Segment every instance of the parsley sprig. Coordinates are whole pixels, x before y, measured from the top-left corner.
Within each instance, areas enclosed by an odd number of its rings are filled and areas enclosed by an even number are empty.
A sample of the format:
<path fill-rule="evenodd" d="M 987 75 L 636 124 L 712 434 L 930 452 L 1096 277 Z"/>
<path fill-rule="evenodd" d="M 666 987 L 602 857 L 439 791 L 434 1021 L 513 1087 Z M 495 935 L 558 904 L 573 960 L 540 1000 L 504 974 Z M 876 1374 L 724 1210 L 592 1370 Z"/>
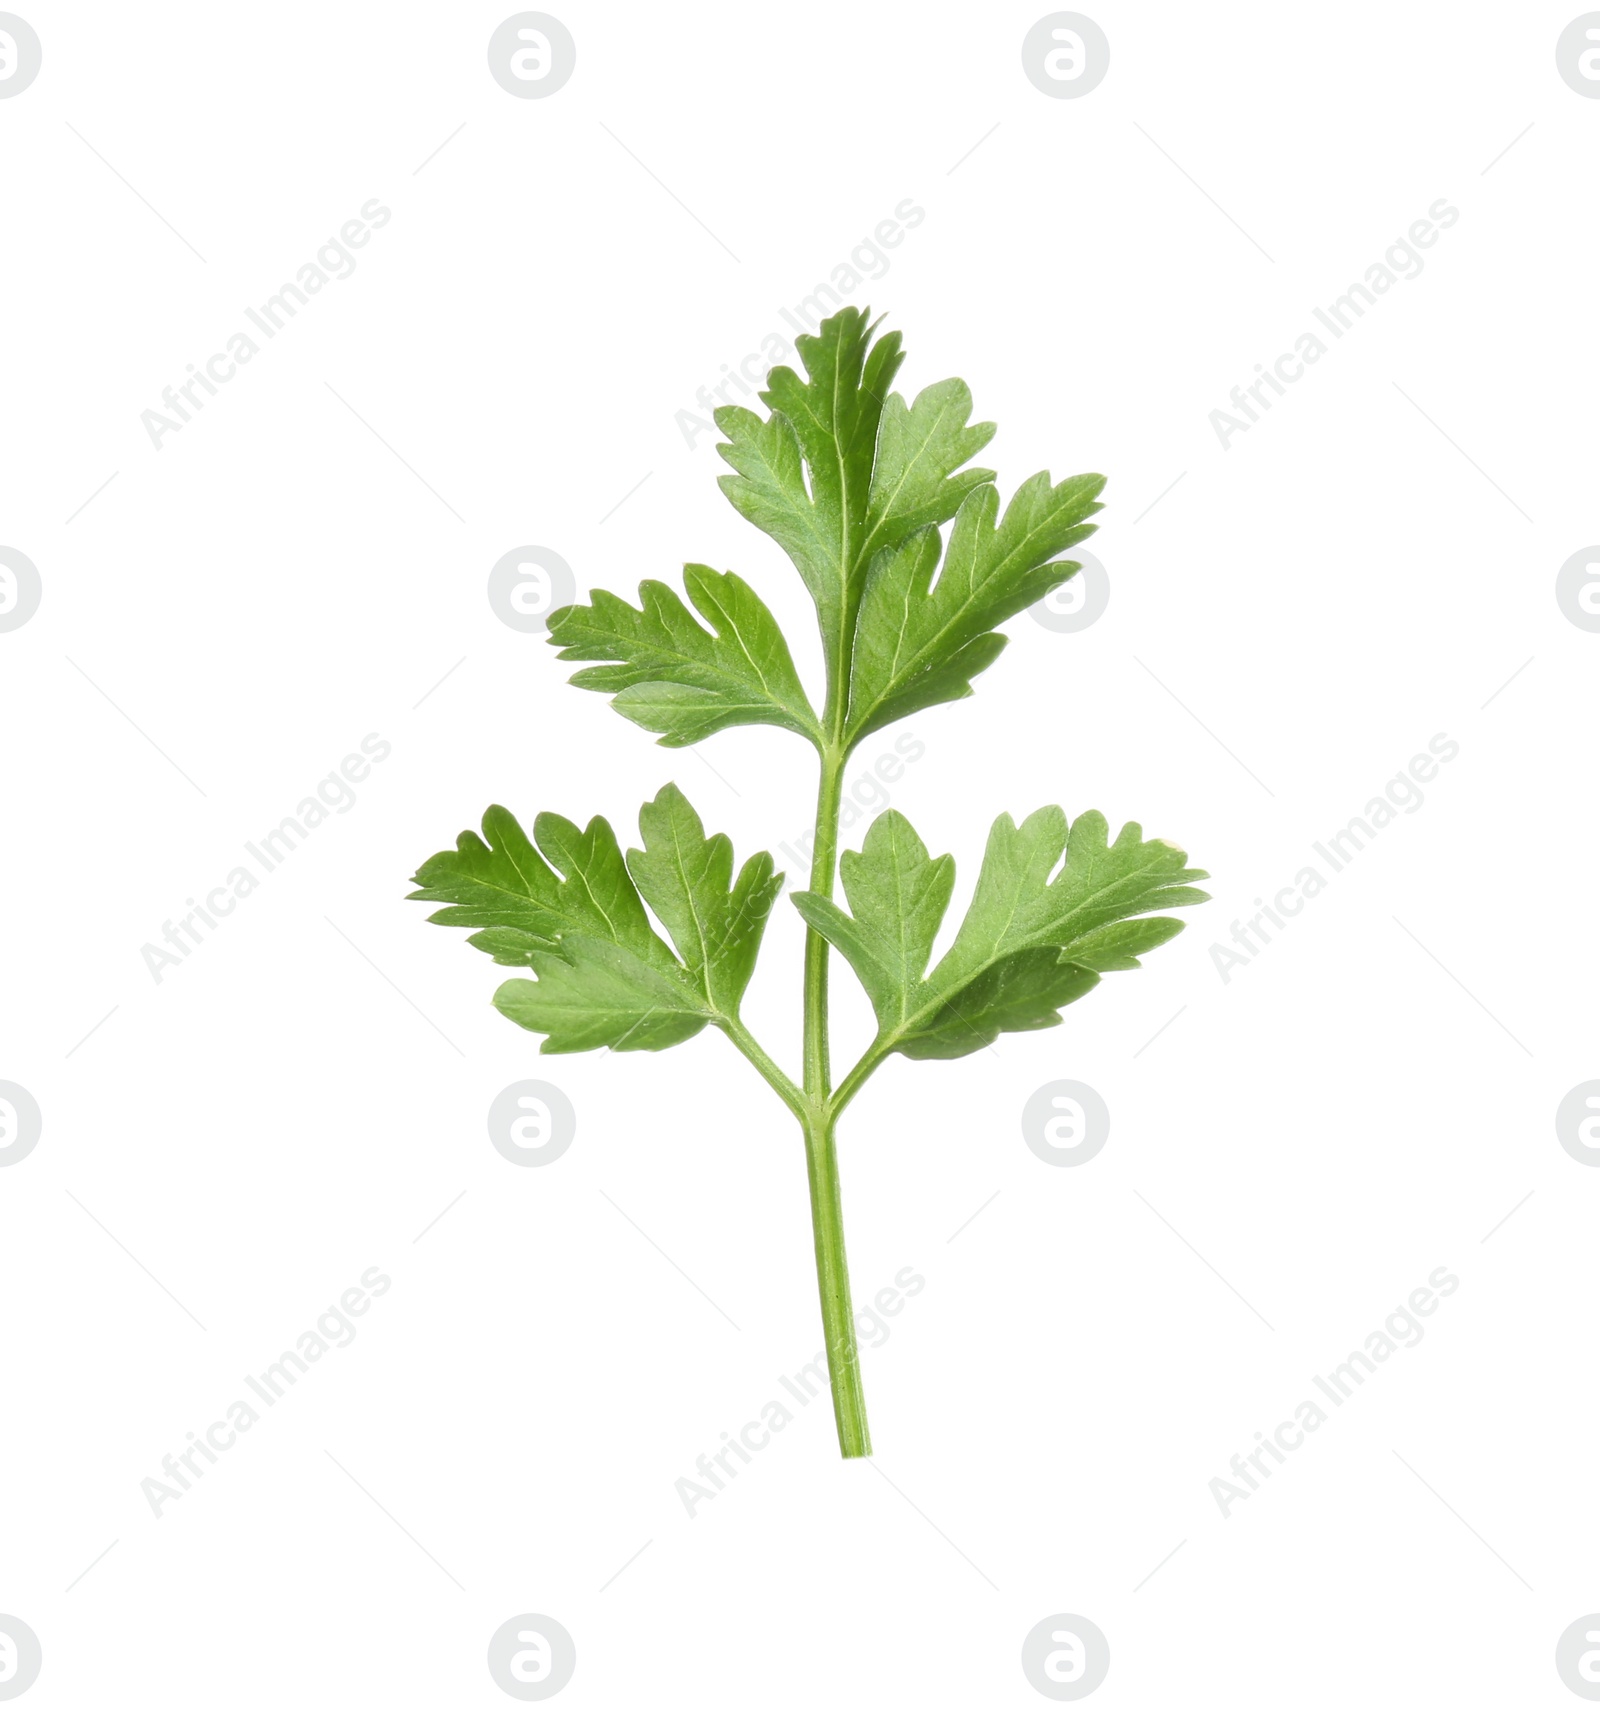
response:
<path fill-rule="evenodd" d="M 624 854 L 609 823 L 597 816 L 585 828 L 547 811 L 527 830 L 500 806 L 418 870 L 413 898 L 441 904 L 429 921 L 474 929 L 468 941 L 501 964 L 532 972 L 501 983 L 493 1004 L 512 1021 L 544 1037 L 543 1052 L 664 1050 L 713 1025 L 754 1065 L 800 1123 L 806 1149 L 823 1324 L 842 1454 L 870 1453 L 848 1276 L 836 1149 L 837 1119 L 887 1057 L 957 1059 L 1008 1033 L 1049 1028 L 1107 972 L 1129 970 L 1184 926 L 1161 911 L 1206 900 L 1182 851 L 1128 823 L 1115 838 L 1097 810 L 1070 818 L 1057 806 L 994 821 L 973 894 L 946 952 L 928 967 L 955 888 L 954 859 L 931 856 L 906 817 L 890 809 L 873 822 L 859 851 L 836 855 L 844 766 L 861 739 L 922 709 L 963 698 L 1007 643 L 996 628 L 1080 569 L 1063 554 L 1094 531 L 1103 477 L 1032 475 L 1001 510 L 993 472 L 968 463 L 993 438 L 993 424 L 971 423 L 972 397 L 962 380 L 935 382 L 909 402 L 890 389 L 903 360 L 900 341 L 849 307 L 796 341 L 806 374 L 776 367 L 760 397 L 769 415 L 729 406 L 717 411 L 728 500 L 786 551 L 814 601 L 827 670 L 820 712 L 810 701 L 778 623 L 755 589 L 736 574 L 687 564 L 683 596 L 663 581 L 641 583 L 637 606 L 604 590 L 551 615 L 549 641 L 580 668 L 572 683 L 612 695 L 613 708 L 673 748 L 736 725 L 775 725 L 810 742 L 820 763 L 810 887 L 792 896 L 806 927 L 801 1077 L 794 1080 L 752 1036 L 739 1012 L 783 878 L 763 851 L 736 869 L 730 840 L 707 832 L 686 796 L 671 783 L 639 811 L 641 846 Z M 872 1001 L 878 1033 L 837 1083 L 829 1057 L 829 955 L 841 952 Z"/>

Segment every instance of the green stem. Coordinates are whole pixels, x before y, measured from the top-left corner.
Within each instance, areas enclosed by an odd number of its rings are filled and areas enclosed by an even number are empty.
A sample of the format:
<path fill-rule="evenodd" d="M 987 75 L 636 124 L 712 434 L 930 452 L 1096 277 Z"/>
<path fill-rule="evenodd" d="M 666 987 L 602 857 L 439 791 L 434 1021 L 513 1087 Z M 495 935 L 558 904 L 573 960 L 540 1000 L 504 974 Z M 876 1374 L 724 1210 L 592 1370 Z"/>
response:
<path fill-rule="evenodd" d="M 816 930 L 807 927 L 804 970 L 804 1088 L 813 1105 L 821 1109 L 830 1088 L 828 1021 L 828 942 Z M 819 751 L 820 765 L 810 890 L 826 899 L 832 896 L 842 784 L 843 757 L 835 750 L 826 746 Z"/>
<path fill-rule="evenodd" d="M 759 1044 L 738 1016 L 723 1016 L 718 1021 L 725 1034 L 768 1083 L 804 1126 L 808 1123 L 809 1112 L 804 1095 Z"/>
<path fill-rule="evenodd" d="M 845 1458 L 864 1456 L 871 1451 L 861 1379 L 848 1272 L 830 1090 L 828 1015 L 828 942 L 808 927 L 804 971 L 804 1090 L 808 1114 L 803 1117 L 819 1291 L 829 1374 L 841 1451 Z M 832 897 L 844 761 L 842 745 L 820 747 L 820 770 L 810 889 L 825 898 Z"/>
<path fill-rule="evenodd" d="M 832 1119 L 818 1119 L 808 1123 L 805 1130 L 816 1261 L 827 1358 L 841 1455 L 846 1458 L 870 1455 L 871 1447 L 860 1371 L 844 1237 L 840 1192 Z"/>
<path fill-rule="evenodd" d="M 835 1121 L 862 1086 L 892 1050 L 888 1043 L 881 1038 L 873 1043 L 833 1092 L 829 1104 L 830 1121 Z"/>

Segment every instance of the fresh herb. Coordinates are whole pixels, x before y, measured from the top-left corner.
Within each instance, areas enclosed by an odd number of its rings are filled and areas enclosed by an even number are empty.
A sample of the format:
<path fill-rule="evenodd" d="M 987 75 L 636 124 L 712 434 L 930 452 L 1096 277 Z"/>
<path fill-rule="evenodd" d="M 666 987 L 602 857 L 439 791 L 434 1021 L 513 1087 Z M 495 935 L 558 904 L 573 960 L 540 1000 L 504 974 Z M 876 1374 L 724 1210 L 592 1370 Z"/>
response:
<path fill-rule="evenodd" d="M 1204 901 L 1182 851 L 1128 823 L 1113 841 L 1103 816 L 1051 808 L 994 822 L 972 899 L 947 951 L 927 969 L 954 888 L 954 859 L 931 856 L 907 819 L 887 810 L 840 863 L 845 904 L 833 899 L 842 779 L 848 756 L 866 735 L 927 707 L 964 698 L 1007 641 L 995 628 L 1070 578 L 1079 564 L 1058 557 L 1093 531 L 1102 477 L 1028 478 L 1001 514 L 992 471 L 968 466 L 995 428 L 970 422 L 971 393 L 957 378 L 930 385 L 909 404 L 889 389 L 902 360 L 899 334 L 875 335 L 864 311 L 847 308 L 796 341 L 807 375 L 780 366 L 768 376 L 765 420 L 741 406 L 717 410 L 727 498 L 786 551 L 814 599 L 827 666 L 822 710 L 812 707 L 774 615 L 741 577 L 688 564 L 683 579 L 690 606 L 666 583 L 643 582 L 637 607 L 605 591 L 550 615 L 550 641 L 567 661 L 589 662 L 571 682 L 611 694 L 615 709 L 674 748 L 735 725 L 772 725 L 800 735 L 817 749 L 820 773 L 810 888 L 792 897 L 805 923 L 803 1074 L 795 1082 L 753 1038 L 739 1011 L 782 878 L 765 852 L 735 868 L 730 840 L 711 834 L 675 784 L 640 810 L 641 847 L 624 855 L 609 823 L 538 815 L 531 836 L 501 807 L 418 870 L 413 898 L 443 903 L 429 921 L 477 930 L 468 940 L 501 964 L 533 972 L 501 984 L 493 1004 L 516 1024 L 544 1036 L 543 1052 L 665 1049 L 715 1025 L 758 1070 L 801 1124 L 807 1157 L 823 1324 L 842 1454 L 870 1453 L 845 1252 L 835 1138 L 839 1115 L 889 1055 L 941 1060 L 970 1054 L 1005 1032 L 1048 1028 L 1106 972 L 1128 970 L 1183 927 L 1157 911 Z M 837 1084 L 829 1064 L 829 948 L 850 962 L 876 1012 L 877 1037 Z"/>

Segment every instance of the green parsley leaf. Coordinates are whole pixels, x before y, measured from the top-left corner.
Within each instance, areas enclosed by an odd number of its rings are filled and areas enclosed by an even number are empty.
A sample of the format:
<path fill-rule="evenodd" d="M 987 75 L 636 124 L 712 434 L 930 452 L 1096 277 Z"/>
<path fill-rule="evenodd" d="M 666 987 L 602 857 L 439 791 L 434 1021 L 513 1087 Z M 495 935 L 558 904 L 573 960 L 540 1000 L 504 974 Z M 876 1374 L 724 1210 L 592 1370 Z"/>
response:
<path fill-rule="evenodd" d="M 1101 509 L 1095 500 L 1105 484 L 1100 475 L 1073 476 L 1054 486 L 1044 471 L 1022 484 L 997 525 L 998 493 L 992 485 L 977 486 L 962 500 L 940 565 L 940 539 L 934 528 L 923 529 L 875 560 L 869 573 L 854 640 L 848 739 L 853 744 L 871 732 L 929 706 L 971 695 L 971 678 L 991 664 L 1008 640 L 993 629 L 1067 580 L 1080 565 L 1054 558 L 1097 528 L 1085 520 Z"/>
<path fill-rule="evenodd" d="M 468 938 L 501 963 L 526 964 L 526 953 L 540 947 L 551 948 L 571 924 L 560 904 L 560 880 L 534 847 L 513 814 L 497 804 L 486 811 L 482 821 L 483 837 L 468 829 L 459 836 L 455 850 L 437 853 L 421 865 L 413 879 L 418 889 L 408 899 L 449 902 L 445 908 L 431 914 L 428 921 L 449 926 L 483 927 L 485 934 Z"/>
<path fill-rule="evenodd" d="M 989 443 L 997 429 L 993 423 L 969 424 L 973 399 L 965 381 L 953 378 L 927 386 L 909 407 L 898 393 L 888 397 L 881 418 L 868 507 L 867 530 L 855 554 L 852 575 L 859 580 L 878 552 L 896 545 L 913 532 L 941 524 L 956 516 L 969 491 L 994 480 L 995 472 L 983 468 L 959 469 Z"/>
<path fill-rule="evenodd" d="M 968 425 L 972 401 L 965 383 L 954 379 L 925 388 L 911 405 L 887 391 L 903 360 L 898 333 L 888 333 L 874 343 L 866 312 L 851 308 L 825 320 L 817 335 L 801 335 L 795 342 L 808 374 L 804 381 L 789 367 L 774 368 L 761 398 L 772 414 L 764 421 L 746 407 L 721 407 L 714 419 L 728 440 L 717 449 L 737 474 L 718 479 L 735 508 L 784 547 L 813 595 L 825 644 L 835 656 L 846 649 L 871 558 L 921 528 L 936 526 L 954 516 L 966 493 L 995 474 L 979 469 L 953 474 L 994 435 L 993 424 Z"/>
<path fill-rule="evenodd" d="M 641 894 L 669 933 L 688 972 L 711 1007 L 721 1014 L 734 1015 L 752 974 L 766 923 L 783 881 L 766 851 L 749 857 L 734 880 L 732 843 L 724 833 L 706 837 L 700 818 L 677 786 L 669 784 L 639 812 L 644 849 L 628 851 L 628 868 Z"/>
<path fill-rule="evenodd" d="M 538 980 L 508 979 L 493 996 L 496 1008 L 525 1028 L 548 1035 L 543 1052 L 572 1052 L 603 1046 L 623 1050 L 663 1048 L 690 1038 L 710 1022 L 735 1019 L 780 882 L 767 853 L 750 858 L 733 880 L 731 843 L 722 834 L 707 839 L 698 817 L 677 787 L 668 786 L 640 812 L 646 847 L 624 860 L 611 826 L 598 816 L 583 830 L 561 816 L 545 813 L 535 820 L 536 847 L 510 813 L 497 805 L 484 814 L 484 839 L 468 830 L 453 851 L 436 854 L 419 869 L 412 898 L 448 902 L 430 921 L 480 930 L 468 939 L 498 963 L 532 969 Z M 681 963 L 648 921 L 647 899 L 685 957 Z"/>
<path fill-rule="evenodd" d="M 671 587 L 654 579 L 641 583 L 639 609 L 603 589 L 591 592 L 589 605 L 569 605 L 551 615 L 548 641 L 560 650 L 560 659 L 615 663 L 581 669 L 570 682 L 582 688 L 615 693 L 612 707 L 671 747 L 689 746 L 726 727 L 750 724 L 778 725 L 817 741 L 820 729 L 776 620 L 754 590 L 733 572 L 720 574 L 703 565 L 686 565 L 683 580 L 695 608 L 711 629 L 702 626 Z"/>
<path fill-rule="evenodd" d="M 850 914 L 831 901 L 809 892 L 797 892 L 791 897 L 804 918 L 848 958 L 873 1003 L 881 1031 L 895 1031 L 905 1024 L 951 896 L 955 872 L 954 859 L 947 855 L 933 861 L 907 818 L 892 809 L 874 819 L 859 852 L 844 852 L 839 867 Z"/>
<path fill-rule="evenodd" d="M 994 823 L 973 900 L 950 949 L 927 977 L 922 974 L 954 880 L 952 859 L 932 860 L 904 818 L 892 810 L 876 819 L 859 854 L 847 854 L 841 865 L 851 915 L 812 892 L 792 896 L 803 918 L 851 961 L 878 1014 L 878 1050 L 920 1058 L 952 1058 L 987 1045 L 1002 1032 L 1045 1028 L 1060 1021 L 1058 1009 L 1088 992 L 1103 971 L 1137 969 L 1138 957 L 1181 931 L 1180 920 L 1146 915 L 1158 909 L 1202 902 L 1209 896 L 1188 884 L 1205 876 L 1187 868 L 1184 854 L 1162 840 L 1144 840 L 1138 824 L 1127 824 L 1113 844 L 1099 812 L 1086 812 L 1069 826 L 1064 811 L 1048 806 L 1018 826 L 1005 814 Z"/>
<path fill-rule="evenodd" d="M 533 952 L 529 961 L 539 980 L 509 979 L 498 988 L 492 1002 L 504 1016 L 526 1029 L 546 1036 L 540 1052 L 551 1054 L 577 1052 L 604 1047 L 622 1051 L 665 1049 L 693 1037 L 713 1019 L 707 1004 L 680 975 L 665 974 L 625 946 L 583 935 L 565 937 L 558 952 Z"/>
<path fill-rule="evenodd" d="M 1020 1032 L 1049 1028 L 1061 1022 L 1059 1009 L 1088 993 L 1100 980 L 1097 973 L 1063 961 L 1053 948 L 1035 948 L 1011 955 L 987 967 L 979 976 L 937 1008 L 918 1031 L 897 1044 L 898 1050 L 911 1059 L 958 1058 L 990 1045 L 1001 1032 Z"/>
<path fill-rule="evenodd" d="M 773 369 L 761 399 L 772 411 L 765 423 L 746 407 L 719 407 L 714 420 L 729 440 L 717 449 L 737 474 L 719 478 L 719 485 L 742 515 L 774 538 L 793 560 L 816 603 L 825 639 L 837 637 L 844 614 L 846 568 L 866 518 L 875 443 L 887 389 L 902 360 L 896 333 L 873 344 L 865 312 L 850 308 L 826 320 L 817 335 L 800 335 L 795 342 L 808 374 L 804 381 L 788 366 Z"/>

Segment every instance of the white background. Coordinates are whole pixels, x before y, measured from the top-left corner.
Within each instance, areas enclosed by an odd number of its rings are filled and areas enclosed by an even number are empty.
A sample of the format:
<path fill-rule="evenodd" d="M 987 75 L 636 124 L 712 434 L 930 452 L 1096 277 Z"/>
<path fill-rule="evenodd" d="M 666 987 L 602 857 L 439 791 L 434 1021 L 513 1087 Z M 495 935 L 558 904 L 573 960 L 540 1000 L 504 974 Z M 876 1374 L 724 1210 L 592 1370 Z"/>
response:
<path fill-rule="evenodd" d="M 553 1614 L 578 1642 L 568 1709 L 1034 1709 L 1020 1642 L 1046 1614 L 1086 1614 L 1111 1640 L 1099 1709 L 1567 1708 L 1554 1641 L 1600 1601 L 1594 1574 L 1594 1314 L 1599 1180 L 1557 1146 L 1554 1106 L 1596 1066 L 1595 654 L 1553 598 L 1556 568 L 1595 539 L 1595 103 L 1556 76 L 1565 6 L 1093 7 L 1112 69 L 1084 99 L 1048 100 L 1021 73 L 1034 7 L 557 6 L 578 45 L 577 74 L 550 100 L 513 100 L 487 74 L 497 6 L 64 7 L 27 2 L 44 70 L 1 114 L 6 332 L 2 540 L 40 567 L 42 607 L 0 643 L 6 810 L 0 1072 L 38 1098 L 44 1140 L 0 1179 L 4 1495 L 0 1603 L 44 1641 L 34 1709 L 507 1708 L 483 1652 L 510 1615 Z M 1006 491 L 1035 469 L 1106 471 L 1106 617 L 1066 637 L 1022 617 L 974 698 L 907 723 L 926 748 L 893 799 L 969 885 L 992 816 L 1059 801 L 1178 841 L 1215 879 L 1187 934 L 1041 1032 L 952 1064 L 890 1064 L 843 1123 L 845 1206 L 858 1302 L 911 1266 L 927 1283 L 864 1362 L 877 1466 L 842 1463 L 820 1400 L 691 1520 L 673 1488 L 820 1346 L 800 1139 L 774 1097 L 714 1033 L 663 1055 L 547 1057 L 487 1004 L 500 972 L 402 898 L 412 869 L 495 802 L 616 823 L 673 777 L 743 854 L 807 829 L 813 769 L 798 739 L 752 728 L 663 752 L 487 606 L 488 567 L 520 542 L 551 546 L 588 586 L 625 591 L 696 558 L 749 576 L 816 664 L 798 578 L 719 495 L 709 436 L 691 452 L 674 420 L 907 197 L 927 216 L 859 293 L 906 333 L 905 390 L 964 375 Z M 394 1284 L 337 1350 L 157 1520 L 139 1488 L 371 1265 Z M 139 951 L 372 732 L 393 746 L 358 793 L 159 986 Z M 1440 1265 L 1461 1289 L 1253 1498 L 1224 1519 L 1207 1487 Z M 1440 732 L 1461 754 L 1268 950 L 1224 984 L 1209 951 Z M 1442 197 L 1460 221 L 1258 425 L 1222 450 L 1207 418 Z M 393 219 L 284 332 L 157 452 L 139 419 L 374 196 Z M 578 1110 L 577 1143 L 552 1167 L 521 1171 L 488 1146 L 488 1102 L 524 1076 L 553 1079 Z M 1112 1140 L 1091 1165 L 1056 1170 L 1023 1146 L 1022 1103 L 1062 1076 L 1102 1092 Z M 780 1060 L 797 1065 L 800 923 L 780 901 L 747 1013 Z M 840 971 L 840 1059 L 867 1017 Z"/>

